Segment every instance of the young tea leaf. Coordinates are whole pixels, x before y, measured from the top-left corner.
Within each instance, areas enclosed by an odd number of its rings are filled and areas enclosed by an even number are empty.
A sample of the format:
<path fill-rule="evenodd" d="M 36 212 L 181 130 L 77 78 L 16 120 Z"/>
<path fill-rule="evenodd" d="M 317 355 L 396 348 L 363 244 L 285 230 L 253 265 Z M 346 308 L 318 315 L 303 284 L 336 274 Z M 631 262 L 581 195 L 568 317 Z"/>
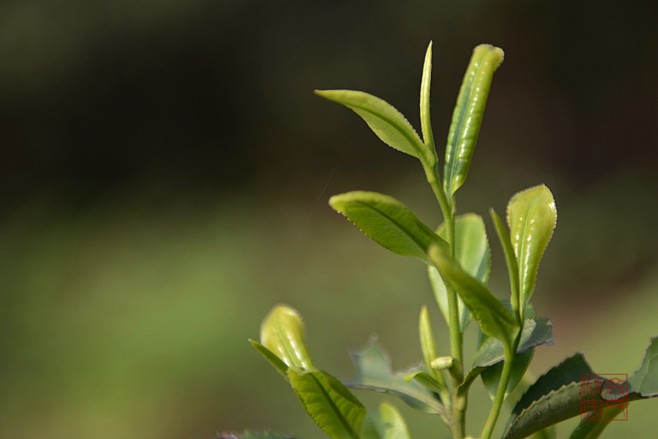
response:
<path fill-rule="evenodd" d="M 544 252 L 551 238 L 557 222 L 557 213 L 553 195 L 545 185 L 539 185 L 518 193 L 511 198 L 507 208 L 507 220 L 509 225 L 511 242 L 515 253 L 519 271 L 520 307 L 528 303 L 535 286 L 539 265 Z"/>
<path fill-rule="evenodd" d="M 327 373 L 317 370 L 303 370 L 292 366 L 287 373 L 290 384 L 307 412 L 321 429 L 332 439 L 359 439 L 364 418 L 366 414 L 366 410 L 359 400 L 339 381 Z"/>
<path fill-rule="evenodd" d="M 424 143 L 429 153 L 436 155 L 430 112 L 430 95 L 431 83 L 432 61 L 432 42 L 430 42 L 427 49 L 424 61 L 420 95 L 420 110 L 421 130 Z"/>
<path fill-rule="evenodd" d="M 410 435 L 404 419 L 395 406 L 385 402 L 379 405 L 379 410 L 368 414 L 364 423 L 362 435 L 362 439 L 410 439 Z"/>
<path fill-rule="evenodd" d="M 345 216 L 363 232 L 374 241 L 391 251 L 400 255 L 415 257 L 429 264 L 427 252 L 431 245 L 445 245 L 443 240 L 417 218 L 413 212 L 403 204 L 390 196 L 372 192 L 356 191 L 333 196 L 329 201 L 330 206 Z"/>
<path fill-rule="evenodd" d="M 386 101 L 365 92 L 348 90 L 316 90 L 315 94 L 348 107 L 361 116 L 375 134 L 385 143 L 393 148 L 417 158 L 424 162 L 431 159 L 432 155 L 426 147 L 412 126 L 400 112 Z"/>
<path fill-rule="evenodd" d="M 274 354 L 284 363 L 289 367 L 295 367 L 308 370 L 315 369 L 307 351 L 304 339 L 304 330 L 302 318 L 296 310 L 289 306 L 280 304 L 275 306 L 264 319 L 261 325 L 260 337 L 262 346 Z M 274 366 L 277 370 L 281 371 L 281 366 L 275 362 L 261 349 L 254 345 Z"/>
<path fill-rule="evenodd" d="M 521 310 L 519 287 L 519 271 L 515 253 L 508 233 L 501 219 L 493 209 L 490 209 L 490 214 L 503 251 L 505 256 L 510 284 L 511 294 L 510 301 L 513 312 L 520 318 L 523 319 L 523 313 L 518 311 Z"/>
<path fill-rule="evenodd" d="M 519 327 L 514 317 L 488 289 L 485 285 L 464 271 L 457 262 L 450 258 L 446 251 L 436 246 L 431 246 L 429 256 L 441 275 L 442 279 L 456 291 L 470 311 L 484 333 L 501 341 L 505 346 L 509 347 L 519 331 Z"/>
<path fill-rule="evenodd" d="M 490 251 L 484 223 L 481 217 L 475 214 L 470 213 L 455 217 L 455 238 L 456 254 L 455 258 L 466 272 L 485 285 L 489 276 L 491 261 Z M 446 286 L 435 267 L 428 267 L 428 273 L 437 304 L 448 324 L 449 320 L 448 300 Z M 464 305 L 462 300 L 458 296 L 458 309 L 460 317 L 460 326 L 463 331 L 469 323 L 471 315 L 468 309 Z M 438 228 L 439 237 L 445 237 L 445 224 Z"/>
<path fill-rule="evenodd" d="M 503 61 L 504 54 L 502 49 L 488 45 L 480 45 L 475 48 L 461 86 L 449 131 L 446 150 L 444 177 L 444 185 L 446 193 L 449 197 L 453 197 L 455 193 L 463 184 L 466 178 L 477 141 L 494 72 Z"/>
<path fill-rule="evenodd" d="M 264 346 L 255 340 L 249 339 L 250 344 L 271 364 L 277 372 L 287 379 L 287 372 L 288 366 L 278 357 L 272 352 Z"/>

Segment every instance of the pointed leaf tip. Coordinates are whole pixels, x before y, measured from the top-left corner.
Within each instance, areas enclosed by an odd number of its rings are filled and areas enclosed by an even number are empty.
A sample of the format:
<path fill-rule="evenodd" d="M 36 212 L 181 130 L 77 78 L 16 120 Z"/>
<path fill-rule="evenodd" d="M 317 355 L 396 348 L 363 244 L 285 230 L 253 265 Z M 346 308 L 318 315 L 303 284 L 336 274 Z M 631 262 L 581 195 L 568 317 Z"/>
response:
<path fill-rule="evenodd" d="M 315 90 L 315 94 L 332 101 L 348 107 L 360 116 L 380 139 L 389 146 L 402 152 L 423 160 L 427 159 L 427 150 L 415 130 L 402 113 L 386 101 L 373 95 L 361 91 L 347 90 Z"/>
<path fill-rule="evenodd" d="M 420 221 L 410 209 L 400 202 L 392 197 L 374 192 L 355 191 L 333 196 L 328 202 L 335 210 L 345 216 L 365 234 L 380 245 L 397 254 L 414 257 L 429 263 L 427 257 L 427 250 L 431 244 L 445 246 L 444 241 L 435 234 L 430 228 Z"/>
<path fill-rule="evenodd" d="M 464 76 L 453 114 L 448 136 L 445 158 L 444 175 L 444 184 L 446 193 L 449 197 L 453 197 L 455 193 L 465 182 L 479 134 L 490 89 L 493 75 L 502 62 L 504 57 L 502 49 L 486 44 L 476 46 Z"/>

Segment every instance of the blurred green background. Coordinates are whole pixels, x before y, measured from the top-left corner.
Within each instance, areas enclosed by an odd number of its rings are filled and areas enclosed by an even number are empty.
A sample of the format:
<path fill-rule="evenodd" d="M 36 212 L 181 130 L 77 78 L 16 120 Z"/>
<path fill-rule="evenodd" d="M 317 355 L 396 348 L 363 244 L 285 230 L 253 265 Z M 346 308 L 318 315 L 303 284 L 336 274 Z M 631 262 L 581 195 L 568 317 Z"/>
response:
<path fill-rule="evenodd" d="M 444 139 L 463 71 L 475 44 L 489 42 L 505 48 L 506 60 L 496 76 L 469 181 L 460 192 L 460 209 L 486 215 L 489 206 L 501 212 L 513 192 L 542 182 L 551 187 L 558 202 L 559 226 L 544 261 L 535 298 L 540 313 L 554 320 L 556 345 L 538 350 L 533 370 L 538 374 L 575 351 L 584 351 L 597 373 L 633 373 L 652 335 L 658 335 L 658 173 L 657 2 L 449 1 L 150 0 L 134 1 L 6 0 L 0 3 L 0 346 L 0 438 L 213 438 L 216 431 L 271 428 L 303 438 L 321 437 L 283 381 L 247 344 L 247 337 L 257 338 L 259 321 L 274 303 L 289 302 L 305 315 L 311 352 L 320 366 L 345 379 L 353 372 L 348 354 L 375 333 L 392 353 L 394 368 L 405 368 L 420 359 L 415 324 L 420 305 L 433 303 L 422 265 L 391 255 L 372 244 L 325 204 L 331 194 L 355 188 L 390 193 L 414 208 L 429 225 L 440 219 L 416 161 L 381 145 L 356 116 L 311 94 L 314 88 L 360 88 L 389 100 L 416 124 L 421 63 L 428 40 L 434 40 L 433 115 L 436 139 Z M 615 423 L 608 436 L 653 437 L 655 400 L 630 406 L 629 421 Z M 435 418 L 406 411 L 418 438 L 448 434 Z M 505 292 L 507 275 L 494 240 L 493 289 Z M 472 402 L 471 431 L 474 435 L 488 406 Z M 438 312 L 433 314 L 443 352 L 448 346 Z M 378 399 L 360 394 L 370 404 Z"/>

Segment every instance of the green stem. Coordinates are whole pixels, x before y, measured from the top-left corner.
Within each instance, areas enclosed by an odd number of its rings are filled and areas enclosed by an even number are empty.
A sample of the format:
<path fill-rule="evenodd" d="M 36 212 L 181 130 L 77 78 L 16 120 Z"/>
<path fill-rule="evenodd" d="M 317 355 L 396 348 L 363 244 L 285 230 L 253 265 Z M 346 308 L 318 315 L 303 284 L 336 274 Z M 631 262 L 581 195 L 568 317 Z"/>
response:
<path fill-rule="evenodd" d="M 463 372 L 461 368 L 463 364 L 463 343 L 458 305 L 457 294 L 453 289 L 446 285 L 449 313 L 449 324 L 451 355 L 459 366 L 460 370 L 453 379 L 452 386 L 452 414 L 451 429 L 454 439 L 463 439 L 465 432 L 465 413 L 467 405 L 467 394 L 459 395 L 457 390 L 463 379 Z M 446 239 L 451 257 L 455 257 L 455 216 L 454 203 L 450 203 L 440 182 L 438 163 L 425 167 L 426 177 L 435 195 L 443 215 L 446 229 Z"/>
<path fill-rule="evenodd" d="M 512 344 L 513 345 L 505 347 L 504 359 L 504 363 L 497 391 L 492 405 L 489 414 L 488 418 L 482 433 L 481 439 L 490 439 L 493 432 L 503 404 L 512 370 L 516 349 L 517 349 L 520 336 L 518 336 Z"/>

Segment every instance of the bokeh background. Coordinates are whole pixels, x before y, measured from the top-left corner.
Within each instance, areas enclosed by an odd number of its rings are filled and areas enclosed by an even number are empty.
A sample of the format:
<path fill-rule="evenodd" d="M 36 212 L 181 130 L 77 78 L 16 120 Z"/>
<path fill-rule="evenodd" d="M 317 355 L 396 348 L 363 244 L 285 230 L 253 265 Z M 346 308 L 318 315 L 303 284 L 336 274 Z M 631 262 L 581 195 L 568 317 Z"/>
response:
<path fill-rule="evenodd" d="M 325 204 L 331 194 L 352 189 L 378 190 L 403 199 L 431 226 L 441 221 L 417 162 L 382 145 L 356 115 L 313 96 L 313 88 L 359 88 L 386 98 L 418 125 L 417 94 L 426 43 L 434 40 L 433 117 L 436 138 L 444 140 L 463 71 L 475 44 L 489 42 L 505 48 L 506 61 L 496 75 L 470 179 L 460 192 L 460 209 L 486 215 L 490 206 L 501 212 L 513 192 L 543 182 L 554 190 L 560 222 L 544 262 L 535 296 L 539 312 L 555 321 L 555 346 L 538 349 L 533 369 L 537 375 L 575 351 L 585 352 L 596 372 L 631 374 L 639 364 L 651 335 L 658 335 L 658 151 L 658 3 L 650 1 L 450 1 L 148 0 L 135 1 L 3 0 L 0 11 L 0 438 L 213 438 L 217 431 L 270 428 L 302 438 L 322 437 L 285 384 L 248 345 L 247 337 L 257 338 L 259 321 L 276 302 L 292 303 L 306 317 L 309 345 L 317 364 L 345 379 L 353 373 L 348 354 L 375 333 L 392 354 L 394 368 L 405 368 L 421 358 L 415 327 L 420 305 L 433 303 L 422 265 L 389 254 L 363 237 Z M 631 405 L 628 422 L 614 423 L 609 436 L 653 437 L 656 401 Z M 447 435 L 437 419 L 405 410 L 417 438 Z M 502 293 L 508 287 L 501 255 L 494 240 L 493 289 Z M 472 402 L 471 434 L 480 428 L 487 405 Z M 438 313 L 432 314 L 445 353 L 447 338 Z M 369 405 L 378 399 L 360 394 Z"/>

